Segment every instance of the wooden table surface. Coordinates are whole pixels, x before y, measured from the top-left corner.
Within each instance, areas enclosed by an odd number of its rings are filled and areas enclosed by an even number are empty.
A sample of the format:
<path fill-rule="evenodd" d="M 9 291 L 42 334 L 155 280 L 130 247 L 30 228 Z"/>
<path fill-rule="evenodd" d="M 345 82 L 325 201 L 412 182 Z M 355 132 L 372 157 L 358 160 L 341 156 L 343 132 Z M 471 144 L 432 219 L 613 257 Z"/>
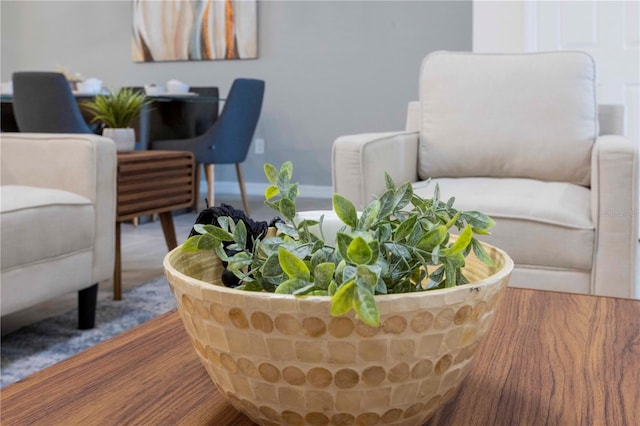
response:
<path fill-rule="evenodd" d="M 507 288 L 492 329 L 476 354 L 473 367 L 456 396 L 431 419 L 430 425 L 640 425 L 640 301 Z M 170 312 L 1 390 L 0 422 L 3 426 L 31 424 L 62 425 L 150 425 L 171 424 L 233 426 L 252 425 L 251 421 L 223 400 L 197 358 L 176 312 Z"/>

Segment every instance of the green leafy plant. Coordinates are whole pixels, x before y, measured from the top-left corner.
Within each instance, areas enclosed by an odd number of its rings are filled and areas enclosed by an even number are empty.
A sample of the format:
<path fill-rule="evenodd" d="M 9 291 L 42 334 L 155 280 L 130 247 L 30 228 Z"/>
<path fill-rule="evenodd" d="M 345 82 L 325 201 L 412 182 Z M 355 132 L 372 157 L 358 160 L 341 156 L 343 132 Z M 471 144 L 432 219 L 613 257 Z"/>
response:
<path fill-rule="evenodd" d="M 263 167 L 270 185 L 265 192 L 266 203 L 282 215 L 284 222 L 276 224 L 278 235 L 254 241 L 251 251 L 247 247 L 247 229 L 242 221 L 235 222 L 228 217 L 218 218 L 218 226 L 197 224 L 193 227 L 199 234 L 188 239 L 183 246 L 185 251 L 213 250 L 222 261 L 228 262 L 227 268 L 241 280 L 240 289 L 251 291 L 264 291 L 301 296 L 331 296 L 331 315 L 338 316 L 353 310 L 362 321 L 372 326 L 379 326 L 380 317 L 374 296 L 380 294 L 408 293 L 456 286 L 468 283 L 462 271 L 466 257 L 472 250 L 483 263 L 493 265 L 492 260 L 473 234 L 484 234 L 496 224 L 489 216 L 477 211 L 458 211 L 453 206 L 455 198 L 442 202 L 437 184 L 432 198 L 425 199 L 415 194 L 409 181 L 397 187 L 389 175 L 385 173 L 386 191 L 366 206 L 360 215 L 350 201 L 336 193 L 333 197 L 333 209 L 344 225 L 337 233 L 335 247 L 325 243 L 322 228 L 323 216 L 317 220 L 297 220 L 295 201 L 299 193 L 298 184 L 292 182 L 293 167 L 291 162 L 285 162 L 279 170 L 269 163 Z M 237 252 L 230 257 L 224 250 L 224 244 Z M 460 234 L 454 240 L 449 233 L 453 228 Z M 317 225 L 321 231 L 319 236 L 309 230 Z"/>
<path fill-rule="evenodd" d="M 128 128 L 135 119 L 138 118 L 143 107 L 151 103 L 143 93 L 137 92 L 130 88 L 122 88 L 107 95 L 98 95 L 91 101 L 87 101 L 81 105 L 94 116 L 91 121 L 104 123 L 105 126 L 111 128 Z"/>

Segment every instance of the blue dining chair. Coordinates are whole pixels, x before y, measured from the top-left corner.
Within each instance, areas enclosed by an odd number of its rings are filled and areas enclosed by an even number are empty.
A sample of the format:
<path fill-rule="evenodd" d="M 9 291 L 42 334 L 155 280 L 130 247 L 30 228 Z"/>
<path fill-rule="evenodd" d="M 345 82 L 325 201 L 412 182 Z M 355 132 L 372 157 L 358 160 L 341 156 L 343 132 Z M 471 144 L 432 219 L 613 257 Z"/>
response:
<path fill-rule="evenodd" d="M 235 79 L 232 85 L 219 118 L 214 123 L 206 132 L 201 135 L 189 139 L 169 140 L 157 140 L 151 142 L 151 149 L 158 150 L 185 150 L 193 152 L 197 168 L 196 185 L 199 185 L 199 165 L 204 164 L 208 187 L 208 198 L 210 205 L 214 206 L 214 164 L 235 164 L 244 210 L 249 216 L 249 207 L 241 167 L 241 163 L 245 161 L 260 116 L 265 87 L 265 81 L 254 79 Z M 197 209 L 197 200 L 195 207 Z"/>
<path fill-rule="evenodd" d="M 48 72 L 15 72 L 12 77 L 13 83 L 13 108 L 18 129 L 22 132 L 53 133 L 94 133 L 84 119 L 66 78 L 62 73 Z"/>

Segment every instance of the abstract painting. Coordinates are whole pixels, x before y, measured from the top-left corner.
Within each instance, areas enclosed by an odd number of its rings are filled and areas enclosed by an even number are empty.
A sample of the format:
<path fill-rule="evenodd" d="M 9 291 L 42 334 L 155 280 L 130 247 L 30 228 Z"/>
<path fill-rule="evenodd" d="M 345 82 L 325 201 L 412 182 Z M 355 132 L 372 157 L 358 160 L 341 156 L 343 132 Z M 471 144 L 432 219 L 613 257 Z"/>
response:
<path fill-rule="evenodd" d="M 218 60 L 219 59 L 248 59 L 257 58 L 257 0 L 133 0 L 133 26 L 132 51 L 134 62 Z"/>

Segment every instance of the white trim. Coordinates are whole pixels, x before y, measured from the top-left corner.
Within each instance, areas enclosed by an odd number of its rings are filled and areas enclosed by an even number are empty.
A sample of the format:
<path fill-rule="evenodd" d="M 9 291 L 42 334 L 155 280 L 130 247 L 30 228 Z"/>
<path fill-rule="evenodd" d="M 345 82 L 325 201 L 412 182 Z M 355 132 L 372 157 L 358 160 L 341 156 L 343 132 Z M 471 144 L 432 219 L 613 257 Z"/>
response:
<path fill-rule="evenodd" d="M 312 198 L 331 199 L 333 195 L 333 189 L 331 186 L 309 185 L 299 185 L 300 198 Z M 237 181 L 216 181 L 214 189 L 215 193 L 229 195 L 239 195 L 240 193 L 239 186 Z M 246 182 L 245 186 L 248 196 L 264 196 L 264 192 L 268 185 L 267 183 L 251 182 Z M 200 187 L 200 195 L 206 195 L 207 191 L 207 185 L 206 181 L 202 181 Z"/>

